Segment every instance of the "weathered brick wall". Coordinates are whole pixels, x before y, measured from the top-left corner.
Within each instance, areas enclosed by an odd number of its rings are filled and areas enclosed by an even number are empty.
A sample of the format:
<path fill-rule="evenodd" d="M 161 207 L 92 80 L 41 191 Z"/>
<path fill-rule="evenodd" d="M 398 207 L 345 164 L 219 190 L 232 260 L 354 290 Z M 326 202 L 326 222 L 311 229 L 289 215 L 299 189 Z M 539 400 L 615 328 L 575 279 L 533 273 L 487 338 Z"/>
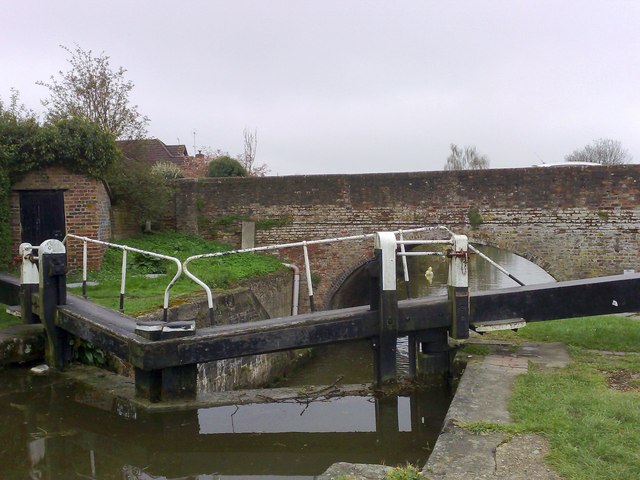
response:
<path fill-rule="evenodd" d="M 83 175 L 74 174 L 61 167 L 55 166 L 42 170 L 31 172 L 20 181 L 12 186 L 12 192 L 10 197 L 13 252 L 17 255 L 21 237 L 19 190 L 64 190 L 64 199 L 66 232 L 77 235 L 105 241 L 109 240 L 111 236 L 110 201 L 107 192 L 101 182 Z M 82 243 L 76 240 L 68 240 L 68 255 L 69 265 L 72 269 L 82 265 Z M 104 247 L 89 243 L 88 248 L 89 268 L 98 268 L 102 260 Z"/>
<path fill-rule="evenodd" d="M 140 219 L 140 214 L 132 210 L 130 205 L 120 203 L 112 206 L 111 212 L 112 234 L 112 239 L 116 240 L 120 239 L 133 237 L 141 234 L 144 229 L 144 220 Z M 175 221 L 175 200 L 174 195 L 170 194 L 165 199 L 163 211 L 159 218 L 152 222 L 151 226 L 152 231 L 165 230 L 169 230 L 174 231 L 176 228 Z"/>
<path fill-rule="evenodd" d="M 240 220 L 257 221 L 256 244 L 261 245 L 366 233 L 384 230 L 443 224 L 460 233 L 466 233 L 474 240 L 504 248 L 532 260 L 560 280 L 621 273 L 623 269 L 640 269 L 639 253 L 640 205 L 640 164 L 614 167 L 537 168 L 449 172 L 427 172 L 351 175 L 333 175 L 181 180 L 176 197 L 176 225 L 179 231 L 192 232 L 240 246 Z M 321 279 L 316 291 L 319 305 L 325 303 L 340 282 L 369 256 L 371 241 L 310 247 L 310 263 Z M 302 267 L 301 249 L 278 252 Z M 483 222 L 472 229 L 468 212 L 476 208 Z"/>

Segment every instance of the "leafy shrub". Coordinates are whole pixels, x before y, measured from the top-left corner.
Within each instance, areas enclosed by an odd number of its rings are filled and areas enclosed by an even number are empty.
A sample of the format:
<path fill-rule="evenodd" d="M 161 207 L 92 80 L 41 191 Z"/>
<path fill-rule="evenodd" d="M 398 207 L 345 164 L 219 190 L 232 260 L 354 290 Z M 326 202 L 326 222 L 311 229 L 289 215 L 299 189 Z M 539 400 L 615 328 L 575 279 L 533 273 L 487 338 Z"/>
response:
<path fill-rule="evenodd" d="M 152 174 L 149 166 L 143 162 L 129 159 L 125 165 L 121 164 L 111 170 L 106 179 L 111 189 L 112 205 L 116 206 L 123 205 L 134 215 L 137 221 L 141 224 L 148 220 L 155 221 L 162 217 L 172 195 L 172 187 L 164 177 Z"/>
<path fill-rule="evenodd" d="M 165 179 L 169 180 L 183 178 L 184 176 L 182 169 L 177 165 L 173 163 L 169 162 L 158 162 L 152 166 L 151 171 L 153 175 L 159 176 Z"/>
<path fill-rule="evenodd" d="M 239 161 L 228 156 L 220 156 L 209 163 L 208 177 L 244 177 L 248 176 L 246 169 L 241 165 Z"/>

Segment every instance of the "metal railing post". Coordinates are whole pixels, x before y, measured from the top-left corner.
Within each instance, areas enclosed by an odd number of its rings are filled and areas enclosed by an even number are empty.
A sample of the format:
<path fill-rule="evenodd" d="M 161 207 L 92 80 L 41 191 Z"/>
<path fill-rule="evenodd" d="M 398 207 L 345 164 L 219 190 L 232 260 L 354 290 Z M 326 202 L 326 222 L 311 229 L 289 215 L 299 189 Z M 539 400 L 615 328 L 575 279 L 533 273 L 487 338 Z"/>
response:
<path fill-rule="evenodd" d="M 305 254 L 305 271 L 309 292 L 311 312 L 315 310 L 315 305 L 313 297 L 313 287 L 310 267 L 308 259 L 308 246 L 332 243 L 346 241 L 352 241 L 367 240 L 375 237 L 376 234 L 364 234 L 342 237 L 335 237 L 315 240 L 269 245 L 258 247 L 195 255 L 188 258 L 184 261 L 182 265 L 185 275 L 203 288 L 206 292 L 209 308 L 209 315 L 212 326 L 213 324 L 213 317 L 214 305 L 212 292 L 209 286 L 189 271 L 188 264 L 194 260 L 218 257 L 242 253 L 248 253 L 263 252 L 288 248 L 302 247 Z M 421 227 L 404 230 L 401 231 L 404 233 L 414 233 L 432 231 L 443 231 L 448 233 L 452 233 L 446 226 L 437 226 Z M 450 243 L 450 240 L 425 240 L 421 241 L 404 241 L 403 244 L 435 244 Z M 425 255 L 437 255 L 442 256 L 442 253 L 434 252 L 406 252 L 402 255 L 408 256 Z M 396 234 L 400 232 L 399 230 L 390 233 Z"/>
<path fill-rule="evenodd" d="M 163 308 L 163 317 L 166 322 L 168 315 L 169 291 L 183 273 L 183 264 L 177 258 L 135 248 L 79 236 L 71 234 L 67 234 L 62 242 L 66 242 L 68 238 L 72 238 L 83 241 L 83 295 L 86 299 L 87 259 L 86 249 L 89 242 L 110 247 L 117 248 L 123 251 L 123 265 L 120 298 L 120 307 L 123 311 L 124 303 L 126 264 L 126 252 L 129 251 L 174 262 L 177 267 L 177 272 L 165 289 L 164 293 Z M 196 279 L 191 275 L 188 276 L 206 289 L 206 285 Z M 210 304 L 212 304 L 210 290 L 208 293 Z"/>
<path fill-rule="evenodd" d="M 299 304 L 300 282 L 300 271 L 298 267 L 293 264 L 283 263 L 283 265 L 292 270 L 294 275 L 293 287 L 292 298 L 292 302 L 291 315 L 294 316 L 298 315 Z"/>
<path fill-rule="evenodd" d="M 83 240 L 83 253 L 82 276 L 82 294 L 83 298 L 87 299 L 87 280 L 88 258 L 88 244 L 87 240 Z"/>
<path fill-rule="evenodd" d="M 124 313 L 124 300 L 126 285 L 126 281 L 127 259 L 127 250 L 123 249 L 122 254 L 121 282 L 120 296 L 119 303 L 119 310 Z"/>
<path fill-rule="evenodd" d="M 303 249 L 305 269 L 307 285 L 308 294 L 309 298 L 310 310 L 311 312 L 315 312 L 314 294 L 313 289 L 312 279 L 310 265 L 309 257 L 308 253 L 307 242 L 303 242 Z"/>
<path fill-rule="evenodd" d="M 406 255 L 402 255 L 402 259 L 403 273 L 406 291 L 407 300 L 411 298 L 410 283 L 407 257 Z M 399 230 L 400 249 L 402 254 L 406 253 L 405 245 L 404 240 L 403 234 L 403 230 Z"/>

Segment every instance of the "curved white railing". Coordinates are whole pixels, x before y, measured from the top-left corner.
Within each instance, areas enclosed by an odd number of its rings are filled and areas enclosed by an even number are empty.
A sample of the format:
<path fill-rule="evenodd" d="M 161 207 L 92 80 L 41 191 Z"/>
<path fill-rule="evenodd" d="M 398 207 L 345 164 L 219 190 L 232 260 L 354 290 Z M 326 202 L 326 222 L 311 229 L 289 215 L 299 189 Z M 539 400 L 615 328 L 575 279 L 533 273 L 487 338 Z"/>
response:
<path fill-rule="evenodd" d="M 122 250 L 123 254 L 121 276 L 120 303 L 120 311 L 124 311 L 124 301 L 126 282 L 127 256 L 127 252 L 131 252 L 162 259 L 174 262 L 177 267 L 177 272 L 165 289 L 164 293 L 163 308 L 163 317 L 165 321 L 167 320 L 169 299 L 169 291 L 182 274 L 183 270 L 181 261 L 177 258 L 149 251 L 147 251 L 124 245 L 117 244 L 89 238 L 72 234 L 67 234 L 63 240 L 65 244 L 68 238 L 72 238 L 83 242 L 83 258 L 82 281 L 82 294 L 86 299 L 87 269 L 88 260 L 87 247 L 88 242 Z"/>

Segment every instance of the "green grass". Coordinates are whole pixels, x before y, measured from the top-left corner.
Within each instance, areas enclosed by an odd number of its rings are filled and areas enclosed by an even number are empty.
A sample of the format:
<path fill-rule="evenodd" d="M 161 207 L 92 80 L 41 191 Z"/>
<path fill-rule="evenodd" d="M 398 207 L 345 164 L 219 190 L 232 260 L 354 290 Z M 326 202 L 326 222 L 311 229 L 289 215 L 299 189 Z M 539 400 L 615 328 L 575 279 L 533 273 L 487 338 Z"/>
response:
<path fill-rule="evenodd" d="M 125 301 L 125 312 L 134 315 L 162 307 L 165 288 L 176 273 L 177 268 L 176 263 L 129 252 L 128 256 Z M 235 254 L 211 259 L 195 260 L 189 264 L 189 270 L 213 289 L 223 289 L 235 286 L 244 279 L 266 275 L 283 268 L 279 259 L 271 256 L 256 254 Z M 137 248 L 176 257 L 182 261 L 193 255 L 231 250 L 228 246 L 215 242 L 205 240 L 199 237 L 173 233 L 156 233 L 116 242 Z M 107 249 L 101 269 L 88 274 L 88 281 L 97 281 L 100 285 L 87 287 L 87 295 L 90 300 L 110 308 L 118 309 L 121 276 L 122 252 L 115 249 Z M 191 294 L 204 291 L 201 287 L 183 275 L 171 289 L 170 296 L 171 303 L 181 303 Z M 146 278 L 144 274 L 164 274 L 164 276 L 152 279 Z M 80 294 L 82 288 L 69 289 L 72 293 Z M 72 280 L 79 280 L 77 273 Z"/>
<path fill-rule="evenodd" d="M 546 372 L 534 368 L 526 375 L 519 377 L 516 383 L 510 407 L 516 426 L 523 430 L 542 433 L 549 439 L 551 448 L 548 461 L 560 474 L 571 480 L 594 479 L 607 480 L 640 479 L 640 392 L 620 392 L 608 388 L 603 375 L 593 365 L 577 363 L 565 370 L 554 373 Z"/>
<path fill-rule="evenodd" d="M 489 338 L 507 339 L 518 341 L 551 342 L 562 342 L 568 345 L 589 349 L 628 352 L 638 351 L 640 347 L 640 321 L 625 317 L 613 315 L 603 315 L 550 321 L 529 323 L 516 333 L 510 332 L 498 332 L 485 336 Z"/>
<path fill-rule="evenodd" d="M 607 374 L 621 371 L 640 372 L 640 321 L 624 317 L 610 315 L 570 319 L 531 324 L 514 334 L 492 334 L 492 337 L 508 338 L 520 341 L 561 341 L 568 345 L 573 361 L 566 369 L 548 371 L 531 365 L 528 373 L 517 378 L 510 406 L 515 425 L 501 426 L 489 424 L 463 425 L 476 433 L 500 430 L 510 433 L 527 432 L 541 433 L 549 439 L 551 449 L 547 461 L 564 477 L 571 480 L 621 480 L 640 479 L 640 390 L 622 391 L 611 389 L 607 383 Z M 629 352 L 625 355 L 607 355 L 593 350 Z"/>
<path fill-rule="evenodd" d="M 5 312 L 8 305 L 0 304 L 0 329 L 8 326 L 17 324 L 21 323 L 21 319 L 15 316 L 11 315 Z"/>
<path fill-rule="evenodd" d="M 411 465 L 407 465 L 403 467 L 395 467 L 391 470 L 384 476 L 385 480 L 418 480 L 423 478 L 419 470 L 415 467 Z"/>
<path fill-rule="evenodd" d="M 464 354 L 482 356 L 488 355 L 492 352 L 489 346 L 480 344 L 465 344 L 461 350 Z"/>

